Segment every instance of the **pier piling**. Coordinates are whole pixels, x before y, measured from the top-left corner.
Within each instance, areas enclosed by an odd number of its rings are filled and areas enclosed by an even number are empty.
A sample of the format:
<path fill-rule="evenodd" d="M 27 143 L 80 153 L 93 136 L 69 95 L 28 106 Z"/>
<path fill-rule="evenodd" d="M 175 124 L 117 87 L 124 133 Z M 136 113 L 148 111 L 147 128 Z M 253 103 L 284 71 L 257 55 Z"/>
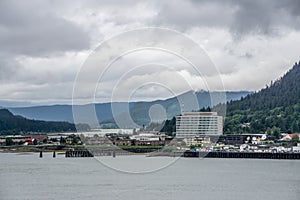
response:
<path fill-rule="evenodd" d="M 67 150 L 65 154 L 65 157 L 94 157 L 94 155 L 92 153 L 85 149 L 78 149 L 74 150 Z"/>

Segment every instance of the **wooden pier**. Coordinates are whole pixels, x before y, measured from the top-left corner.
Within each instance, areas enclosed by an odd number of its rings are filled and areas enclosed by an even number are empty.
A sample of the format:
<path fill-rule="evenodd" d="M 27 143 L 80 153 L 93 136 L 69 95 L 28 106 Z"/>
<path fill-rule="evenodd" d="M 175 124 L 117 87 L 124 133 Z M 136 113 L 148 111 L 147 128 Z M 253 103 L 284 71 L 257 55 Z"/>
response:
<path fill-rule="evenodd" d="M 280 153 L 260 152 L 195 152 L 187 151 L 183 153 L 183 157 L 198 157 L 217 158 L 239 158 L 258 159 L 300 159 L 300 153 Z"/>
<path fill-rule="evenodd" d="M 143 153 L 149 156 L 158 156 L 181 157 L 195 157 L 202 158 L 200 157 L 213 158 L 232 158 L 255 159 L 291 159 L 300 160 L 300 153 L 281 153 L 259 152 L 194 152 L 190 151 L 180 152 L 182 151 L 174 152 L 161 152 L 156 149 L 152 149 L 152 151 L 143 149 L 134 150 L 128 151 L 120 149 L 99 149 L 91 151 L 87 149 L 72 149 L 66 151 L 65 157 L 83 157 L 106 156 L 110 156 L 114 157 L 121 156 L 143 154 Z"/>
<path fill-rule="evenodd" d="M 75 150 L 67 150 L 65 154 L 65 157 L 94 157 L 94 155 L 86 149 L 77 149 Z"/>
<path fill-rule="evenodd" d="M 119 156 L 124 156 L 135 155 L 140 154 L 140 155 L 149 153 L 154 152 L 156 152 L 160 149 L 158 148 L 130 148 L 126 149 L 116 148 L 93 148 L 89 149 L 71 149 L 66 151 L 66 157 L 81 157 L 108 156 L 116 157 Z"/>

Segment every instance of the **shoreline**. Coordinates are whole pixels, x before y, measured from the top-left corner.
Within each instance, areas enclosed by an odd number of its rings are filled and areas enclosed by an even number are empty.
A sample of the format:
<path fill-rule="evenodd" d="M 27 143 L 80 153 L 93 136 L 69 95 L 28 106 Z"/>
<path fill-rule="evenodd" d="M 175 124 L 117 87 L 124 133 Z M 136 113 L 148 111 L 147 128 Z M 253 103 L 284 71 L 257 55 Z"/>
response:
<path fill-rule="evenodd" d="M 44 145 L 39 146 L 20 146 L 0 147 L 0 153 L 18 153 L 22 154 L 31 153 L 39 153 L 43 152 L 48 153 L 56 153 L 60 155 L 65 155 L 66 158 L 85 157 L 89 157 L 110 156 L 114 157 L 121 156 L 125 156 L 144 155 L 147 157 L 175 157 L 198 158 L 229 158 L 252 159 L 279 159 L 300 160 L 300 153 L 290 152 L 257 152 L 219 151 L 197 152 L 192 151 L 188 150 L 182 151 L 160 151 L 160 149 L 148 147 L 149 148 L 127 148 L 105 147 L 99 147 L 87 148 L 83 146 L 70 146 Z"/>

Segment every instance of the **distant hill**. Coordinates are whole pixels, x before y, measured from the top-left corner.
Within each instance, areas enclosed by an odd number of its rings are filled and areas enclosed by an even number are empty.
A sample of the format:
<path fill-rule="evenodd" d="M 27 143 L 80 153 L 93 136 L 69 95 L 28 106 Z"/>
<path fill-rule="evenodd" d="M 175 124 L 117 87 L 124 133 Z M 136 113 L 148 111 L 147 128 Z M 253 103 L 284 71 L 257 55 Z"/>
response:
<path fill-rule="evenodd" d="M 211 96 L 219 97 L 217 96 L 221 94 L 221 92 L 206 92 L 208 91 L 193 92 L 191 91 L 169 99 L 164 100 L 160 100 L 149 102 L 138 102 L 133 104 L 130 112 L 132 117 L 138 125 L 146 124 L 150 124 L 150 118 L 148 112 L 152 105 L 158 104 L 165 108 L 168 120 L 175 116 L 181 114 L 181 102 L 185 102 L 183 110 L 190 111 L 199 109 L 210 106 L 214 106 L 211 101 Z M 237 100 L 251 93 L 246 91 L 240 91 L 238 92 L 226 92 L 226 97 L 225 101 Z M 214 102 L 215 105 L 219 103 L 223 100 L 221 98 L 216 102 Z M 193 98 L 196 98 L 197 103 L 193 102 Z"/>
<path fill-rule="evenodd" d="M 259 92 L 248 95 L 240 100 L 236 101 L 230 101 L 227 106 L 227 117 L 224 126 L 224 133 L 244 133 L 242 132 L 259 133 L 278 134 L 278 132 L 300 132 L 300 62 L 294 65 L 284 76 L 277 80 L 272 82 Z"/>
<path fill-rule="evenodd" d="M 217 95 L 221 92 L 212 92 L 210 93 L 206 91 L 193 92 L 191 91 L 175 97 L 164 100 L 159 100 L 147 102 L 133 102 L 129 103 L 129 108 L 130 114 L 136 124 L 141 125 L 150 123 L 150 118 L 148 112 L 151 106 L 158 104 L 164 107 L 167 112 L 167 116 L 169 119 L 176 115 L 180 114 L 180 99 L 182 99 L 186 102 L 196 96 L 199 108 L 211 106 L 211 95 Z M 32 119 L 51 121 L 67 121 L 73 123 L 72 105 L 53 105 L 51 106 L 21 107 L 22 108 L 8 108 L 12 113 L 23 116 L 27 118 Z M 113 107 L 111 103 L 98 103 L 100 104 L 95 104 L 95 108 L 98 119 L 101 124 L 106 127 L 114 126 L 114 120 L 111 107 Z M 236 92 L 226 92 L 226 101 L 236 100 L 247 95 L 251 93 L 247 91 L 240 91 Z M 116 115 L 121 117 L 124 110 L 125 105 L 128 106 L 128 103 L 120 102 L 116 102 L 112 104 L 119 108 L 124 108 L 122 109 L 117 109 Z M 185 103 L 185 110 L 191 110 L 194 108 L 191 103 Z M 92 106 L 94 105 L 88 104 L 89 105 L 75 106 L 79 109 L 83 109 L 88 106 Z"/>
<path fill-rule="evenodd" d="M 41 120 L 50 121 L 66 121 L 72 123 L 74 123 L 72 108 L 72 105 L 52 105 L 48 106 L 39 106 L 27 107 L 7 108 L 14 114 L 23 116 L 29 119 Z M 76 104 L 75 109 L 81 110 L 79 109 L 84 110 L 90 107 L 94 107 L 95 106 L 96 113 L 98 118 L 100 122 L 109 120 L 113 117 L 111 106 L 113 105 L 110 103 L 101 103 L 99 104 L 94 104 L 96 105 L 91 104 L 83 105 L 77 105 Z M 120 107 L 125 107 L 122 105 L 128 105 L 127 103 L 117 102 L 113 106 Z M 118 111 L 117 110 L 116 114 L 120 114 L 123 110 L 122 109 Z M 86 113 L 82 112 L 80 117 L 85 118 L 84 114 Z M 132 103 L 130 103 L 129 106 L 130 108 Z"/>
<path fill-rule="evenodd" d="M 23 117 L 13 115 L 9 110 L 5 109 L 0 109 L 0 135 L 3 135 L 18 134 L 21 132 L 25 133 L 28 132 L 61 132 L 76 131 L 75 126 L 75 125 L 68 122 L 49 122 L 37 120 L 29 120 Z"/>

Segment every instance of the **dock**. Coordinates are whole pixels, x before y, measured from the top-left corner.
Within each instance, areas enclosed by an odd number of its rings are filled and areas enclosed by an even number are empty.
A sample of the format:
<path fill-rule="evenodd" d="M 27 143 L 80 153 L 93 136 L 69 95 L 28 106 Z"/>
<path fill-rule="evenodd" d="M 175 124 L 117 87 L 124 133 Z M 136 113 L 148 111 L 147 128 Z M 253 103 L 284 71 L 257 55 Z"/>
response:
<path fill-rule="evenodd" d="M 94 157 L 94 155 L 86 149 L 77 149 L 75 150 L 67 150 L 65 154 L 65 157 Z"/>
<path fill-rule="evenodd" d="M 72 149 L 66 151 L 65 157 L 83 157 L 106 156 L 110 156 L 114 157 L 121 156 L 127 156 L 140 154 L 140 155 L 144 154 L 148 156 L 161 156 L 176 157 L 205 158 L 203 157 L 210 158 L 232 158 L 255 159 L 289 159 L 300 160 L 300 153 L 282 153 L 260 152 L 216 152 L 218 151 L 212 152 L 199 152 L 187 151 L 183 152 L 179 151 L 175 152 L 161 152 L 156 149 L 152 149 L 152 151 L 143 149 L 139 149 L 128 151 L 120 149 L 101 149 L 90 151 L 87 149 Z"/>
<path fill-rule="evenodd" d="M 183 157 L 198 157 L 217 158 L 236 158 L 255 159 L 293 159 L 297 160 L 300 159 L 300 153 L 281 153 L 261 152 L 195 152 L 187 151 L 183 153 Z"/>

